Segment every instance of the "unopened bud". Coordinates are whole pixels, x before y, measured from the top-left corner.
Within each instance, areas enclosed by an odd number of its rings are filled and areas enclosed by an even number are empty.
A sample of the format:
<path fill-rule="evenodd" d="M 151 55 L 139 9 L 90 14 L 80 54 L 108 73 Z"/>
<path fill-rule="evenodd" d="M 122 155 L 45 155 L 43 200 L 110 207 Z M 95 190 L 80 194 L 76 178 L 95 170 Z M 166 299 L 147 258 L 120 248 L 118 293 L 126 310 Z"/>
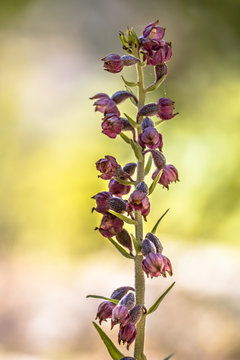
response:
<path fill-rule="evenodd" d="M 109 205 L 110 209 L 118 213 L 122 213 L 126 211 L 127 205 L 127 203 L 122 199 L 118 197 L 111 197 L 109 201 Z"/>
<path fill-rule="evenodd" d="M 156 167 L 161 170 L 162 169 L 163 169 L 166 164 L 166 160 L 164 156 L 160 151 L 156 150 L 151 150 L 152 157 Z"/>
<path fill-rule="evenodd" d="M 141 61 L 137 58 L 133 56 L 129 55 L 123 55 L 125 56 L 121 56 L 121 60 L 123 61 L 124 66 L 128 66 L 135 65 L 137 63 Z"/>
<path fill-rule="evenodd" d="M 143 130 L 149 127 L 154 127 L 154 123 L 150 118 L 146 117 L 143 119 L 143 120 L 141 125 L 142 129 Z"/>
<path fill-rule="evenodd" d="M 116 238 L 119 244 L 128 249 L 129 249 L 131 255 L 133 249 L 132 246 L 132 241 L 130 236 L 128 232 L 126 232 L 128 231 L 124 229 L 116 235 Z"/>
<path fill-rule="evenodd" d="M 125 306 L 128 310 L 132 309 L 134 307 L 135 303 L 135 296 L 134 294 L 130 292 L 121 299 L 118 305 L 120 306 L 121 305 Z"/>
<path fill-rule="evenodd" d="M 135 324 L 140 320 L 143 313 L 143 309 L 142 305 L 138 305 L 140 304 L 136 305 L 129 311 L 130 319 L 129 317 L 129 322 L 133 323 L 134 324 Z"/>
<path fill-rule="evenodd" d="M 136 190 L 140 190 L 146 194 L 147 195 L 149 191 L 148 192 L 148 188 L 147 184 L 143 181 L 142 181 L 136 186 Z"/>
<path fill-rule="evenodd" d="M 123 171 L 124 171 L 130 175 L 131 176 L 133 175 L 137 166 L 137 164 L 132 162 L 133 163 L 128 163 L 123 167 Z"/>
<path fill-rule="evenodd" d="M 117 104 L 118 104 L 129 98 L 131 98 L 136 102 L 134 103 L 138 104 L 138 101 L 136 97 L 133 93 L 126 91 L 118 91 L 112 95 L 111 99 Z"/>
<path fill-rule="evenodd" d="M 141 245 L 141 251 L 144 256 L 146 256 L 150 253 L 152 252 L 153 253 L 157 253 L 156 248 L 153 242 L 148 239 L 144 239 Z"/>
<path fill-rule="evenodd" d="M 153 234 L 151 233 L 147 233 L 146 236 L 146 238 L 150 240 L 154 245 L 156 249 L 157 253 L 162 253 L 163 249 L 163 247 L 161 243 L 157 237 Z"/>
<path fill-rule="evenodd" d="M 133 287 L 126 286 L 124 287 L 120 287 L 113 291 L 113 292 L 110 297 L 113 299 L 120 300 L 123 296 L 127 294 L 127 292 L 131 290 L 134 291 L 135 291 Z"/>

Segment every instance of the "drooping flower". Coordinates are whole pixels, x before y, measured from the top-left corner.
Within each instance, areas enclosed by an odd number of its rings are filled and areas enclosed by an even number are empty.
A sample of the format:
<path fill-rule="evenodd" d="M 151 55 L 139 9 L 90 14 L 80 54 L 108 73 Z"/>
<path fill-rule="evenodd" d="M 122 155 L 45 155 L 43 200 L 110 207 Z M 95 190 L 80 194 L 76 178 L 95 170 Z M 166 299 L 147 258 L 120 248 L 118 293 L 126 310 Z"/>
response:
<path fill-rule="evenodd" d="M 156 21 L 146 26 L 143 32 L 143 34 L 144 38 L 148 38 L 153 40 L 162 40 L 162 37 L 163 39 L 165 33 L 165 29 L 161 27 L 157 26 L 159 22 L 159 20 L 156 20 Z"/>
<path fill-rule="evenodd" d="M 92 209 L 92 213 L 94 210 L 96 211 L 103 214 L 106 214 L 110 207 L 109 204 L 109 202 L 112 196 L 110 192 L 108 192 L 104 191 L 104 192 L 97 193 L 96 195 L 92 197 L 92 198 L 96 200 L 97 207 Z"/>
<path fill-rule="evenodd" d="M 122 195 L 127 194 L 130 192 L 131 186 L 129 185 L 125 185 L 120 183 L 116 180 L 115 179 L 111 179 L 108 186 L 109 186 L 109 192 L 113 195 L 120 197 L 122 197 Z"/>
<path fill-rule="evenodd" d="M 113 114 L 106 114 L 104 118 L 102 124 L 102 132 L 109 137 L 114 139 L 122 131 L 123 125 L 122 119 L 117 116 Z"/>
<path fill-rule="evenodd" d="M 175 182 L 179 181 L 177 169 L 172 165 L 167 165 L 163 167 L 162 175 L 161 175 L 159 180 L 158 183 L 164 185 L 162 186 L 168 189 L 169 189 L 169 185 L 171 182 Z M 153 174 L 151 179 L 155 179 L 158 174 L 158 172 L 161 170 L 157 169 Z"/>
<path fill-rule="evenodd" d="M 117 324 L 121 324 L 119 325 L 124 326 L 128 323 L 129 319 L 129 312 L 126 306 L 122 305 L 118 305 L 113 309 L 112 313 L 111 322 L 111 329 Z"/>
<path fill-rule="evenodd" d="M 163 249 L 163 247 L 161 243 L 157 237 L 155 235 L 151 233 L 147 233 L 146 235 L 146 239 L 150 240 L 154 245 L 156 249 L 157 254 L 158 253 L 162 253 Z"/>
<path fill-rule="evenodd" d="M 157 105 L 158 103 L 159 108 L 157 114 L 155 114 L 163 120 L 168 120 L 176 116 L 178 113 L 173 114 L 174 106 L 174 101 L 171 100 L 167 98 L 164 97 L 159 99 Z"/>
<path fill-rule="evenodd" d="M 132 210 L 141 211 L 141 214 L 145 217 L 149 214 L 150 210 L 150 203 L 148 198 L 145 192 L 141 191 L 142 190 L 135 189 L 131 195 L 130 196 L 128 202 L 128 211 L 131 212 Z"/>
<path fill-rule="evenodd" d="M 104 67 L 106 71 L 113 73 L 117 73 L 121 72 L 124 66 L 124 63 L 119 54 L 111 54 L 100 60 L 104 61 Z"/>
<path fill-rule="evenodd" d="M 126 326 L 121 326 L 118 335 L 118 341 L 120 345 L 122 340 L 123 344 L 125 344 L 127 341 L 127 349 L 129 349 L 129 347 L 134 340 L 135 340 L 136 336 L 137 333 L 135 324 L 134 324 L 130 322 L 125 325 Z"/>
<path fill-rule="evenodd" d="M 112 197 L 109 201 L 109 205 L 110 209 L 118 213 L 124 213 L 127 209 L 127 202 L 119 197 Z"/>
<path fill-rule="evenodd" d="M 120 113 L 116 105 L 116 104 L 107 94 L 103 93 L 99 93 L 90 98 L 91 99 L 96 99 L 96 100 L 93 105 L 95 106 L 95 111 L 98 111 L 104 114 L 110 113 L 115 115 L 120 116 Z"/>
<path fill-rule="evenodd" d="M 114 175 L 115 177 L 116 173 L 120 166 L 114 157 L 109 155 L 106 155 L 104 159 L 101 159 L 96 162 L 96 169 L 102 173 L 102 175 L 97 176 L 105 180 L 110 180 Z"/>
<path fill-rule="evenodd" d="M 109 238 L 116 235 L 122 230 L 124 223 L 122 220 L 113 215 L 109 213 L 105 213 L 103 217 L 99 228 L 95 228 L 98 229 L 102 236 Z"/>
<path fill-rule="evenodd" d="M 151 149 L 155 149 L 159 148 L 161 151 L 163 146 L 162 135 L 153 127 L 148 127 L 143 130 L 143 131 L 139 136 L 139 143 L 144 149 L 146 146 Z"/>
<path fill-rule="evenodd" d="M 128 291 L 132 290 L 130 291 L 135 291 L 133 287 L 125 286 L 121 287 L 120 287 L 113 291 L 113 294 L 112 292 L 111 297 L 112 299 L 121 300 L 121 298 L 127 294 L 128 292 Z"/>
<path fill-rule="evenodd" d="M 142 262 L 142 266 L 143 270 L 149 277 L 149 274 L 151 278 L 161 276 L 166 277 L 166 273 L 167 271 L 171 277 L 172 273 L 172 269 L 170 260 L 165 256 L 159 253 L 156 253 L 150 252 Z"/>
<path fill-rule="evenodd" d="M 116 305 L 116 304 L 110 301 L 105 301 L 101 303 L 100 304 L 97 311 L 96 319 L 99 319 L 100 326 L 102 321 L 107 321 L 105 320 L 112 317 L 112 312 Z"/>

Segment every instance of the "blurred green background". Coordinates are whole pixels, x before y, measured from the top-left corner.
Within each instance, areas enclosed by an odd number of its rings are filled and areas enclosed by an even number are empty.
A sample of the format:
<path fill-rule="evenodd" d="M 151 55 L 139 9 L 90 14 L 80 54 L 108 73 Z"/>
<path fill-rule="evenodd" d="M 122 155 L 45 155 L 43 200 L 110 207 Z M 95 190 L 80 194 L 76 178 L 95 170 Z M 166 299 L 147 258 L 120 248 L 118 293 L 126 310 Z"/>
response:
<path fill-rule="evenodd" d="M 124 88 L 120 76 L 104 72 L 100 59 L 111 52 L 123 53 L 117 32 L 131 25 L 140 36 L 146 24 L 159 19 L 160 25 L 167 28 L 165 38 L 173 45 L 173 57 L 169 63 L 169 75 L 163 86 L 148 98 L 152 102 L 163 96 L 173 99 L 179 115 L 161 126 L 164 142 L 164 153 L 168 162 L 174 164 L 179 171 L 180 183 L 172 184 L 169 191 L 160 188 L 154 193 L 151 213 L 144 230 L 149 231 L 161 213 L 170 208 L 158 234 L 171 252 L 179 274 L 179 292 L 172 296 L 172 306 L 192 306 L 191 320 L 198 324 L 204 313 L 220 304 L 219 314 L 228 313 L 222 321 L 213 319 L 216 329 L 227 327 L 220 340 L 212 344 L 212 333 L 202 339 L 208 319 L 201 326 L 196 338 L 189 338 L 192 328 L 185 335 L 179 330 L 162 340 L 165 351 L 177 348 L 176 359 L 239 359 L 240 351 L 237 336 L 239 290 L 232 283 L 239 278 L 240 192 L 239 166 L 240 162 L 240 121 L 239 24 L 240 4 L 238 0 L 218 0 L 119 1 L 101 0 L 77 1 L 17 0 L 0 2 L 0 160 L 1 164 L 0 189 L 0 234 L 2 295 L 9 294 L 11 301 L 2 300 L 0 333 L 0 354 L 2 349 L 4 358 L 28 359 L 28 353 L 35 359 L 95 359 L 96 354 L 83 335 L 90 326 L 90 321 L 95 314 L 95 303 L 81 329 L 73 320 L 74 336 L 59 342 L 59 337 L 54 337 L 39 313 L 39 322 L 36 333 L 37 345 L 19 330 L 26 319 L 20 318 L 15 325 L 22 308 L 28 308 L 24 292 L 35 299 L 53 297 L 46 309 L 46 319 L 56 328 L 55 320 L 47 317 L 56 303 L 63 304 L 65 293 L 70 291 L 77 304 L 70 303 L 68 309 L 90 306 L 83 299 L 87 290 L 94 292 L 93 277 L 98 283 L 101 278 L 93 269 L 111 259 L 119 274 L 118 264 L 126 270 L 125 261 L 115 257 L 115 250 L 93 230 L 100 220 L 99 214 L 90 214 L 93 203 L 91 196 L 106 189 L 106 182 L 97 179 L 95 161 L 107 154 L 115 156 L 122 165 L 135 159 L 120 138 L 114 141 L 101 134 L 101 114 L 95 113 L 89 97 L 99 92 L 113 93 Z M 158 354 L 157 339 L 153 340 L 151 360 L 163 358 L 165 353 Z M 133 68 L 122 71 L 127 80 L 134 80 L 135 73 Z M 120 107 L 133 116 L 135 110 L 130 102 Z M 180 321 L 178 310 L 174 314 L 173 324 Z M 108 284 L 106 291 L 112 292 L 113 279 Z M 150 69 L 145 81 L 151 82 L 152 74 Z M 36 315 L 38 307 L 33 307 L 31 321 Z M 96 334 L 92 331 L 90 340 L 96 342 Z M 53 295 L 62 290 L 63 298 Z M 229 342 L 219 347 L 223 342 L 229 335 Z M 201 352 L 203 342 L 206 346 L 205 352 Z M 183 340 L 189 345 L 181 348 Z M 35 294 L 31 286 L 38 288 Z M 213 288 L 218 290 L 209 296 Z M 162 331 L 169 332 L 167 325 Z M 59 349 L 64 342 L 64 351 Z"/>

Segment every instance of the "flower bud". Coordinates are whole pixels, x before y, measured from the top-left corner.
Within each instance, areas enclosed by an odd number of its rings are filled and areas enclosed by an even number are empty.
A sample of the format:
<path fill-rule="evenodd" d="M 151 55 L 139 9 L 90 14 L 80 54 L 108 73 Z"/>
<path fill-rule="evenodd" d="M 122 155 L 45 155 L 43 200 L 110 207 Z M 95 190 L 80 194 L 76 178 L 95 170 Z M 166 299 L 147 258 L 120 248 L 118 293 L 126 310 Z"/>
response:
<path fill-rule="evenodd" d="M 147 118 L 144 118 L 141 124 L 142 130 L 145 130 L 146 128 L 153 127 L 154 129 L 154 123 L 150 118 L 146 117 Z"/>
<path fill-rule="evenodd" d="M 124 213 L 126 211 L 127 207 L 127 203 L 125 201 L 118 197 L 112 197 L 109 201 L 109 205 L 110 209 L 118 213 Z"/>
<path fill-rule="evenodd" d="M 96 162 L 96 169 L 102 173 L 102 175 L 97 176 L 105 180 L 108 180 L 112 178 L 116 174 L 117 170 L 120 166 L 117 162 L 115 158 L 112 156 L 107 155 L 104 159 L 101 159 Z"/>
<path fill-rule="evenodd" d="M 123 55 L 125 56 L 121 56 L 121 60 L 123 61 L 124 66 L 129 66 L 137 64 L 137 63 L 141 61 L 137 58 L 133 56 L 129 55 Z"/>
<path fill-rule="evenodd" d="M 166 163 L 166 160 L 164 156 L 160 151 L 156 150 L 151 150 L 152 157 L 155 165 L 159 170 L 163 169 Z"/>
<path fill-rule="evenodd" d="M 102 321 L 106 321 L 107 318 L 111 318 L 112 316 L 112 312 L 116 305 L 116 304 L 113 303 L 109 301 L 103 301 L 99 306 L 97 312 L 96 319 L 99 319 L 100 326 Z"/>
<path fill-rule="evenodd" d="M 120 197 L 125 194 L 128 194 L 131 188 L 131 186 L 129 185 L 120 184 L 117 180 L 113 179 L 111 179 L 108 186 L 109 186 L 109 192 L 113 195 Z"/>
<path fill-rule="evenodd" d="M 134 340 L 135 340 L 137 332 L 136 330 L 136 326 L 132 323 L 127 323 L 126 326 L 121 326 L 118 335 L 118 341 L 120 345 L 122 340 L 123 344 L 125 344 L 126 341 L 127 343 L 127 349 L 129 349 L 129 347 Z"/>
<path fill-rule="evenodd" d="M 96 200 L 97 207 L 92 209 L 92 213 L 95 210 L 100 213 L 105 214 L 109 209 L 109 203 L 110 199 L 112 196 L 109 192 L 103 191 L 105 192 L 100 192 L 91 198 Z"/>
<path fill-rule="evenodd" d="M 161 151 L 163 146 L 162 135 L 153 127 L 149 127 L 145 129 L 144 129 L 142 133 L 140 134 L 139 135 L 139 143 L 144 149 L 146 146 L 151 149 L 155 149 L 159 148 Z"/>
<path fill-rule="evenodd" d="M 121 118 L 115 115 L 109 114 L 104 117 L 104 121 L 102 123 L 102 132 L 106 135 L 111 138 L 116 138 L 116 137 L 122 130 L 123 124 Z"/>
<path fill-rule="evenodd" d="M 109 213 L 105 213 L 103 217 L 100 226 L 100 228 L 96 228 L 96 230 L 99 229 L 99 231 L 104 237 L 111 238 L 111 237 L 116 235 L 122 230 L 124 223 L 122 220 L 113 215 Z"/>
<path fill-rule="evenodd" d="M 116 104 L 118 104 L 129 98 L 132 98 L 136 104 L 137 106 L 138 102 L 138 101 L 136 97 L 133 93 L 126 91 L 117 91 L 117 92 L 113 94 L 111 98 L 115 103 Z"/>
<path fill-rule="evenodd" d="M 130 292 L 131 293 L 126 294 L 120 301 L 118 305 L 120 306 L 122 305 L 124 306 L 129 310 L 133 308 L 135 304 L 135 296 L 134 294 Z"/>
<path fill-rule="evenodd" d="M 123 296 L 127 294 L 127 292 L 131 290 L 134 291 L 135 291 L 133 287 L 126 286 L 124 287 L 120 287 L 113 291 L 113 292 L 110 297 L 113 299 L 120 300 Z"/>
<path fill-rule="evenodd" d="M 158 183 L 164 185 L 162 186 L 168 189 L 169 189 L 169 185 L 171 182 L 175 182 L 179 181 L 177 169 L 172 165 L 167 165 L 163 167 L 163 171 Z M 152 179 L 156 179 L 155 178 L 158 174 L 159 170 L 158 169 L 153 173 L 152 178 Z"/>
<path fill-rule="evenodd" d="M 130 319 L 129 317 L 129 322 L 133 323 L 134 324 L 138 324 L 136 323 L 140 320 L 143 313 L 143 309 L 142 305 L 138 305 L 140 304 L 136 305 L 129 311 Z"/>
<path fill-rule="evenodd" d="M 140 190 L 146 194 L 147 195 L 149 191 L 148 192 L 148 187 L 146 183 L 143 181 L 142 181 L 136 186 L 135 190 Z"/>
<path fill-rule="evenodd" d="M 137 164 L 132 162 L 133 163 L 128 163 L 123 167 L 123 171 L 127 173 L 130 176 L 134 175 L 135 170 L 137 166 Z"/>
<path fill-rule="evenodd" d="M 158 253 L 162 253 L 163 249 L 163 247 L 161 243 L 157 237 L 153 234 L 151 233 L 147 233 L 146 235 L 146 239 L 149 239 L 154 245 L 156 249 L 157 254 Z"/>
<path fill-rule="evenodd" d="M 154 103 L 150 103 L 150 104 L 145 105 L 141 108 L 140 109 L 138 112 L 137 116 L 137 120 L 138 120 L 140 116 L 152 116 L 157 114 L 159 110 L 159 108 L 158 104 Z"/>
<path fill-rule="evenodd" d="M 170 261 L 167 257 L 159 253 L 153 254 L 155 253 L 149 253 L 146 258 L 142 261 L 142 267 L 143 271 L 147 274 L 147 278 L 150 274 L 151 278 L 161 276 L 166 277 L 166 273 L 167 271 L 171 277 L 172 275 L 172 269 Z"/>
<path fill-rule="evenodd" d="M 104 61 L 104 66 L 106 71 L 113 73 L 118 73 L 122 71 L 124 65 L 120 55 L 116 54 L 111 54 L 100 60 Z"/>
<path fill-rule="evenodd" d="M 127 307 L 123 305 L 119 305 L 119 304 L 113 309 L 112 313 L 111 322 L 111 330 L 116 324 L 120 324 L 123 326 L 124 326 L 128 323 L 129 319 L 129 313 Z"/>
<path fill-rule="evenodd" d="M 151 253 L 156 253 L 156 248 L 154 244 L 148 239 L 144 239 L 142 242 L 141 247 L 141 251 L 144 256 L 146 256 L 150 253 L 153 252 Z"/>
<path fill-rule="evenodd" d="M 178 114 L 178 113 L 173 114 L 174 106 L 173 107 L 174 102 L 172 100 L 163 97 L 159 99 L 157 105 L 158 103 L 159 108 L 157 112 L 157 116 L 161 118 L 163 120 L 168 120 L 172 118 Z"/>
<path fill-rule="evenodd" d="M 130 236 L 128 232 L 124 229 L 116 235 L 116 238 L 119 244 L 128 249 L 129 249 L 130 253 L 131 255 L 132 253 L 133 248 L 132 245 L 132 241 Z"/>

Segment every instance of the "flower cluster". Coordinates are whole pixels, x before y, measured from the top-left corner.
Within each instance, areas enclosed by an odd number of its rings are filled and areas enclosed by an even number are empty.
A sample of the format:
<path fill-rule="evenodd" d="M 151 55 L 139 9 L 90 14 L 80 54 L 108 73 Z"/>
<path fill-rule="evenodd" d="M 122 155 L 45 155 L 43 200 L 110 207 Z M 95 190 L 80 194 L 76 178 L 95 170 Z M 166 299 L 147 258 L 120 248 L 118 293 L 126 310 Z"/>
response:
<path fill-rule="evenodd" d="M 151 278 L 172 276 L 172 266 L 170 260 L 162 254 L 163 248 L 159 240 L 155 235 L 159 222 L 166 213 L 159 219 L 153 229 L 143 237 L 143 218 L 146 222 L 151 209 L 150 196 L 155 189 L 158 183 L 168 190 L 171 183 L 179 181 L 177 169 L 172 165 L 168 164 L 163 153 L 165 141 L 163 132 L 156 127 L 162 123 L 172 119 L 179 113 L 174 111 L 174 101 L 165 97 L 160 97 L 156 103 L 145 103 L 146 94 L 150 91 L 156 90 L 166 78 L 168 73 L 167 62 L 172 58 L 172 48 L 171 43 L 164 40 L 165 30 L 155 21 L 144 28 L 142 36 L 138 37 L 133 29 L 127 29 L 126 35 L 120 31 L 120 38 L 127 55 L 109 54 L 102 59 L 105 71 L 115 74 L 120 72 L 127 66 L 136 66 L 138 77 L 136 82 L 128 81 L 123 77 L 122 78 L 127 90 L 119 90 L 111 96 L 103 92 L 97 94 L 91 97 L 96 111 L 102 114 L 101 132 L 113 140 L 118 136 L 133 150 L 136 162 L 130 162 L 122 167 L 114 156 L 107 155 L 96 162 L 96 168 L 99 173 L 98 177 L 107 182 L 107 189 L 98 193 L 92 197 L 97 204 L 91 210 L 100 213 L 102 217 L 99 227 L 94 228 L 104 237 L 108 239 L 122 255 L 135 261 L 135 277 L 136 299 L 133 288 L 127 286 L 116 289 L 111 295 L 110 299 L 102 296 L 92 296 L 106 299 L 98 307 L 96 319 L 101 323 L 110 319 L 112 328 L 117 325 L 119 326 L 118 337 L 119 344 L 126 343 L 128 349 L 132 342 L 137 338 L 134 354 L 135 357 L 122 357 L 121 360 L 130 360 L 143 359 L 144 323 L 143 318 L 157 308 L 159 304 L 159 299 L 147 312 L 144 307 L 143 284 L 143 274 Z M 144 84 L 143 68 L 147 65 L 153 67 L 155 74 L 155 81 L 146 88 Z M 135 107 L 136 112 L 133 118 L 124 113 L 124 118 L 121 114 L 121 104 L 129 98 Z M 125 223 L 135 226 L 135 236 L 124 228 Z M 149 173 L 152 179 L 150 184 L 146 181 L 145 176 Z M 138 87 L 138 94 L 133 93 L 130 88 Z M 128 131 L 127 136 L 124 131 Z"/>
<path fill-rule="evenodd" d="M 99 320 L 100 325 L 102 321 L 107 321 L 107 319 L 111 319 L 111 330 L 115 325 L 119 324 L 118 340 L 119 344 L 123 341 L 123 344 L 127 343 L 127 350 L 136 337 L 137 332 L 136 328 L 136 324 L 140 319 L 142 315 L 143 311 L 143 306 L 135 304 L 135 296 L 133 292 L 129 292 L 130 290 L 134 291 L 135 290 L 131 287 L 124 286 L 117 289 L 113 292 L 110 298 L 114 300 L 119 300 L 118 304 L 110 301 L 105 301 L 100 304 L 97 311 L 96 319 L 100 319 Z"/>

